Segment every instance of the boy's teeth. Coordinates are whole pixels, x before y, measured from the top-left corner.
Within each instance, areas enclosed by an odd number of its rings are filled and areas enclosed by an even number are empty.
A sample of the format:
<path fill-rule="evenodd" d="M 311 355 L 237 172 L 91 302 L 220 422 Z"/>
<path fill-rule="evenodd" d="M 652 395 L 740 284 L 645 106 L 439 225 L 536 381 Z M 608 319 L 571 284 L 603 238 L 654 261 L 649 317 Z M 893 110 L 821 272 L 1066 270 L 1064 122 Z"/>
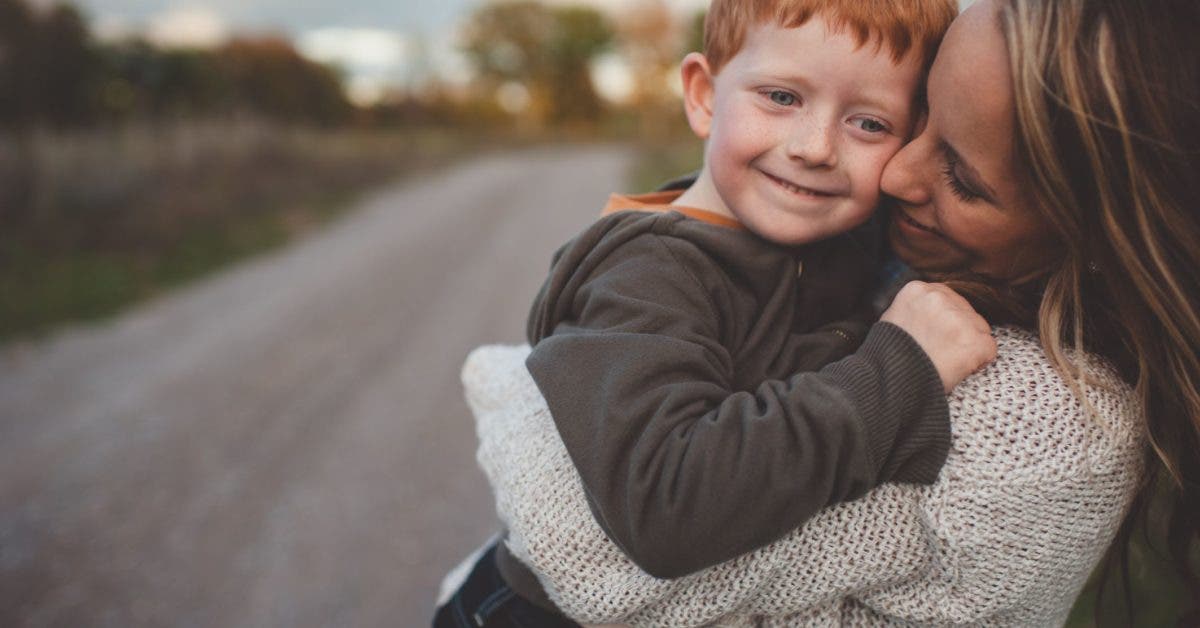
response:
<path fill-rule="evenodd" d="M 773 177 L 781 186 L 790 191 L 798 194 L 802 193 L 815 196 L 823 196 L 826 194 L 807 188 L 801 187 L 779 178 Z"/>

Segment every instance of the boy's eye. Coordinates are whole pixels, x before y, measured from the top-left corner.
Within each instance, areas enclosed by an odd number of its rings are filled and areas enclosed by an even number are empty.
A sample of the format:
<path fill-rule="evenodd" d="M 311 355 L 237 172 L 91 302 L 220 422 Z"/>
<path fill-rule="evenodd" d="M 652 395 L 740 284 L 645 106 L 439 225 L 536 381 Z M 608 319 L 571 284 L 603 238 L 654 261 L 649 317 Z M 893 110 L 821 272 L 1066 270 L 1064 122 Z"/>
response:
<path fill-rule="evenodd" d="M 780 90 L 772 90 L 767 94 L 773 103 L 783 106 L 791 106 L 795 104 L 797 100 L 796 96 L 792 93 Z"/>
<path fill-rule="evenodd" d="M 870 133 L 878 133 L 887 132 L 888 130 L 887 126 L 878 120 L 870 118 L 859 118 L 853 122 L 861 129 Z"/>

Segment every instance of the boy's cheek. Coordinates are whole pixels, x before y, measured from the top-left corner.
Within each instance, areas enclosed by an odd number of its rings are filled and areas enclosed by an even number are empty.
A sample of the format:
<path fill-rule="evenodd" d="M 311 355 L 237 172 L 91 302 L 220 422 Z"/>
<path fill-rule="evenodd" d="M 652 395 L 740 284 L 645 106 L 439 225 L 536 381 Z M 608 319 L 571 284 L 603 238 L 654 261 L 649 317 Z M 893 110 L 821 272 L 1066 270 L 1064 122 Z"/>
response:
<path fill-rule="evenodd" d="M 897 141 L 885 147 L 881 146 L 880 150 L 874 151 L 867 155 L 863 155 L 861 160 L 855 165 L 857 182 L 862 187 L 874 190 L 878 194 L 881 182 L 882 174 L 887 164 L 899 151 L 903 142 Z"/>

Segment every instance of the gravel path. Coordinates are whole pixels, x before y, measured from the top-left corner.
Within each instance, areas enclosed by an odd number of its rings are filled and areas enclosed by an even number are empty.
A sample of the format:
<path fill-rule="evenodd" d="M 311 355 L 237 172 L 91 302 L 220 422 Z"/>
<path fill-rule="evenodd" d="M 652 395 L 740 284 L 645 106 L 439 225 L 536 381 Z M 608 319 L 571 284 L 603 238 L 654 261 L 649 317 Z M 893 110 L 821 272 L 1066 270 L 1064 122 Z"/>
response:
<path fill-rule="evenodd" d="M 622 148 L 545 149 L 476 159 L 456 169 L 379 191 L 329 230 L 144 306 L 104 325 L 70 330 L 43 341 L 0 348 L 0 626 L 427 626 L 440 575 L 498 527 L 486 485 L 474 462 L 474 435 L 456 373 L 470 347 L 488 341 L 521 341 L 527 309 L 556 247 L 595 216 L 607 193 L 622 187 L 629 154 Z"/>

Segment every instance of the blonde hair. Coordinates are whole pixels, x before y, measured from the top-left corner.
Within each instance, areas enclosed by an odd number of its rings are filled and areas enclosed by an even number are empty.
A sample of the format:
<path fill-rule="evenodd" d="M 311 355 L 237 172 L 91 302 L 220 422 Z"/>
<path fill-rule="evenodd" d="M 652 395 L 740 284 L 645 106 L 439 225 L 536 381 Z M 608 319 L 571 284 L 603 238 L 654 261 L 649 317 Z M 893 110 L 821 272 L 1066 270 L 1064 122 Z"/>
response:
<path fill-rule="evenodd" d="M 860 46 L 872 41 L 888 48 L 894 61 L 899 62 L 913 49 L 919 52 L 925 65 L 930 64 L 943 35 L 957 14 L 957 3 L 951 0 L 713 0 L 705 21 L 704 54 L 714 74 L 742 48 L 748 30 L 757 25 L 770 22 L 788 28 L 799 27 L 819 13 L 834 30 L 849 30 Z"/>
<path fill-rule="evenodd" d="M 1068 358 L 1067 348 L 1098 350 L 1114 360 L 1137 390 L 1147 420 L 1152 478 L 1165 473 L 1171 487 L 1170 545 L 1180 572 L 1196 586 L 1187 551 L 1197 539 L 1200 516 L 1200 192 L 1200 50 L 1196 44 L 1200 13 L 1194 1 L 1003 0 L 998 15 L 1006 39 L 1014 83 L 1018 151 L 1036 209 L 1062 241 L 1061 258 L 1038 279 L 1043 289 L 1036 321 L 1047 354 L 1064 372 L 1081 377 Z M 1125 524 L 1121 538 L 1127 541 L 1134 515 Z M 1146 489 L 1135 512 L 1144 510 Z"/>

